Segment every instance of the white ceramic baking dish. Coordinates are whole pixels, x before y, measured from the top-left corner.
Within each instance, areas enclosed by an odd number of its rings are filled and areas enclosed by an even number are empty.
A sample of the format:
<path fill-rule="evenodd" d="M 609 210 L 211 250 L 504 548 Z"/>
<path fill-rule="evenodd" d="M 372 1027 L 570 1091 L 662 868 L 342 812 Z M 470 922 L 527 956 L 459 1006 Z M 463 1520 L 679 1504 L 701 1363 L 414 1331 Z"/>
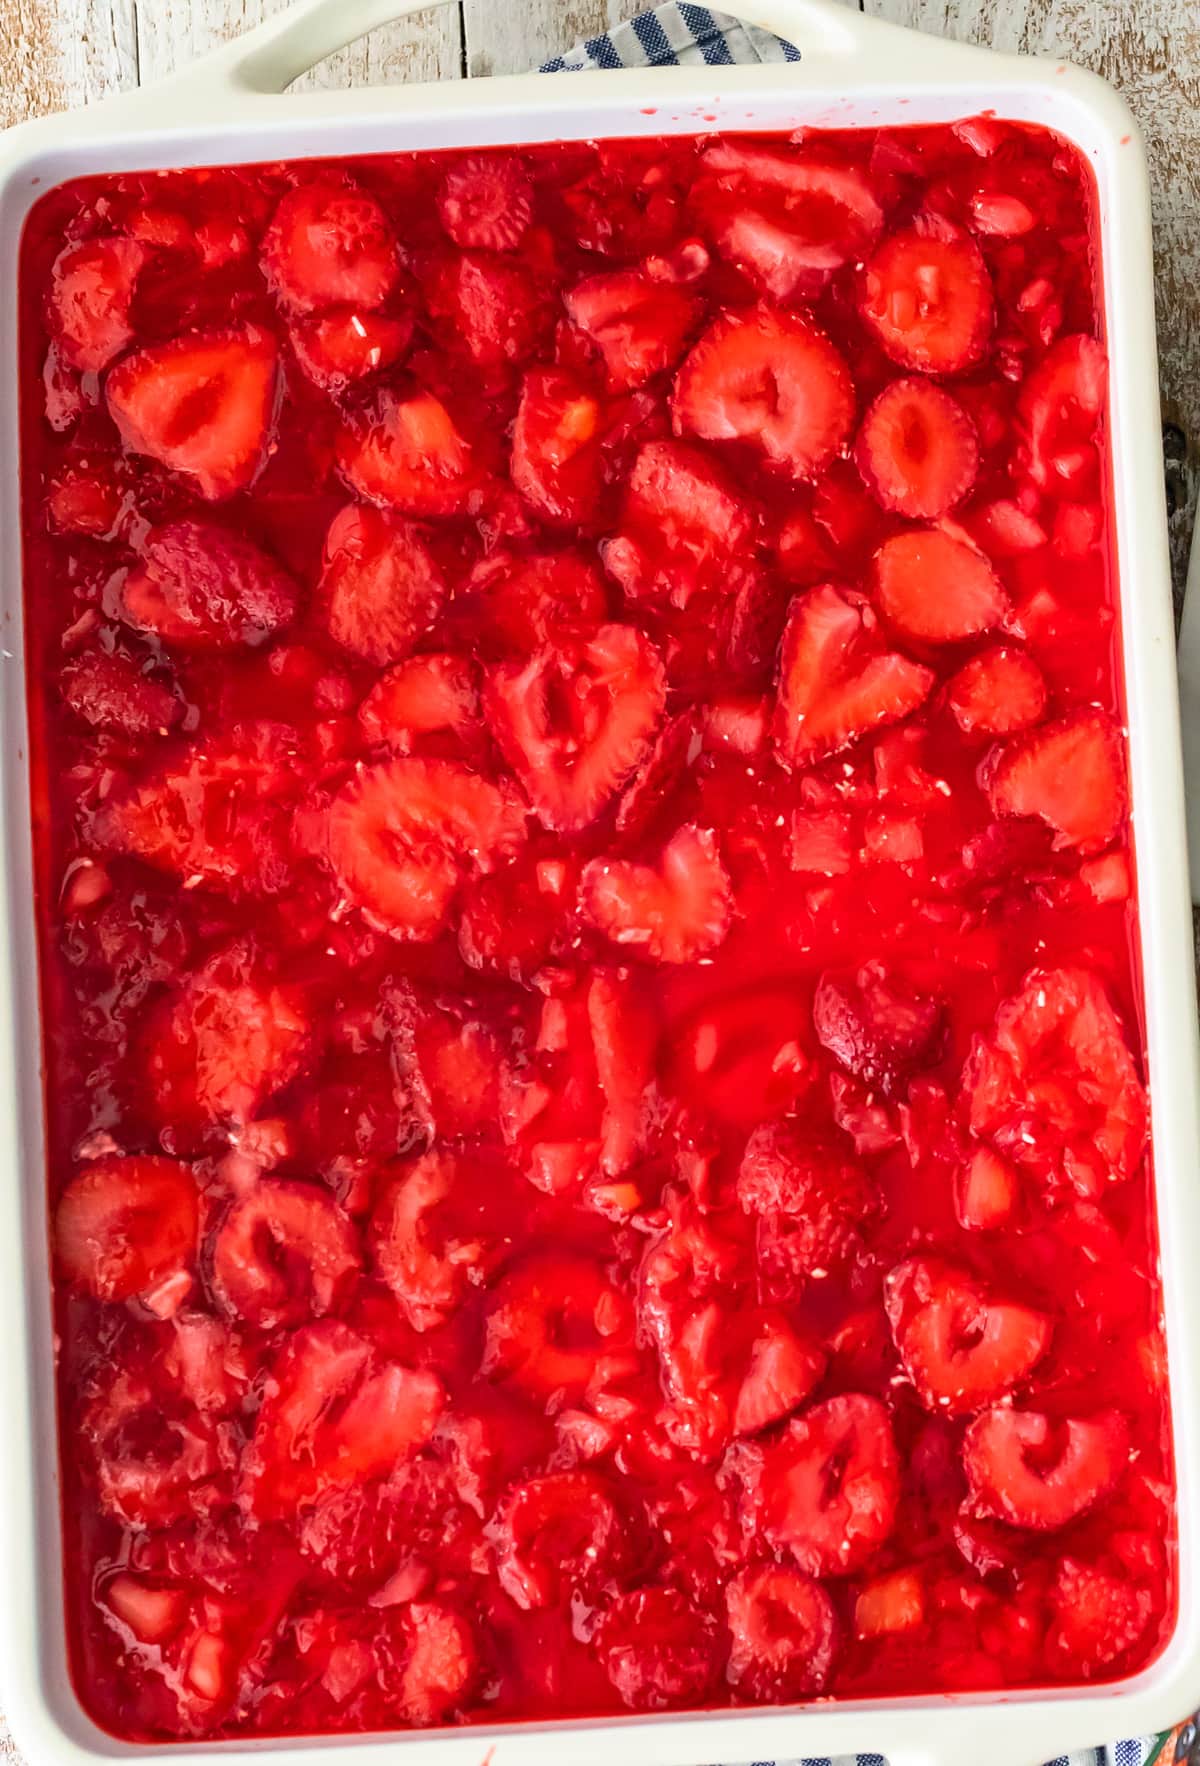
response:
<path fill-rule="evenodd" d="M 0 369 L 3 751 L 0 786 L 4 857 L 0 886 L 0 1446 L 0 1701 L 31 1766 L 91 1766 L 96 1760 L 185 1754 L 214 1765 L 252 1752 L 237 1744 L 152 1748 L 115 1743 L 85 1718 L 69 1686 L 64 1637 L 44 1185 L 21 618 L 15 327 L 18 242 L 28 209 L 50 187 L 74 175 L 144 168 L 582 137 L 945 121 L 984 110 L 1051 126 L 1076 143 L 1094 168 L 1099 188 L 1111 386 L 1117 524 L 1157 1191 L 1178 1486 L 1180 1611 L 1168 1648 L 1150 1668 L 1119 1685 L 1016 1696 L 931 1697 L 754 1711 L 254 1745 L 278 1766 L 297 1766 L 315 1746 L 336 1766 L 402 1757 L 411 1766 L 590 1766 L 618 1752 L 624 1766 L 883 1753 L 892 1766 L 1033 1766 L 1070 1748 L 1166 1726 L 1196 1702 L 1200 1676 L 1200 1281 L 1200 1093 L 1174 647 L 1161 476 L 1147 175 L 1138 130 L 1121 99 L 1094 77 L 1060 64 L 1000 56 L 900 31 L 825 0 L 734 0 L 733 10 L 797 43 L 800 64 L 613 72 L 376 90 L 281 94 L 304 69 L 364 31 L 417 7 L 418 0 L 306 0 L 182 74 L 149 90 L 16 128 L 0 141 Z"/>

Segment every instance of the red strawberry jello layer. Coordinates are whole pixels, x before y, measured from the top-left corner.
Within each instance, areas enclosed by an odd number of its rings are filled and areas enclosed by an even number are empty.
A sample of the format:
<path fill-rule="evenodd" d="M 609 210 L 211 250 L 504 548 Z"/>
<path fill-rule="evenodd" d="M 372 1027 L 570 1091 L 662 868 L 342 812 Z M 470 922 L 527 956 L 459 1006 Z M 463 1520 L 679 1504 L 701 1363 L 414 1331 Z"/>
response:
<path fill-rule="evenodd" d="M 70 1642 L 79 1697 L 105 1728 L 135 1738 L 268 1735 L 1118 1680 L 1151 1659 L 1174 1620 L 1173 1507 L 1147 1136 L 1093 187 L 1077 154 L 1048 133 L 982 118 L 931 130 L 623 142 L 89 179 L 49 193 L 27 226 L 23 262 L 25 556 Z"/>

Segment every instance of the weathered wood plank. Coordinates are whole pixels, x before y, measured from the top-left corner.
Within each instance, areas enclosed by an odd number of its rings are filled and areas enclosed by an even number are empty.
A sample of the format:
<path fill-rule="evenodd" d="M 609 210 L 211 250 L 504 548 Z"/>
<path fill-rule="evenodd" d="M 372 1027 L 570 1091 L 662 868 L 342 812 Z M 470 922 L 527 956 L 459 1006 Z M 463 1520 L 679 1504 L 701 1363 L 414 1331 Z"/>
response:
<path fill-rule="evenodd" d="M 468 72 L 472 77 L 523 72 L 574 46 L 578 41 L 604 32 L 637 9 L 625 0 L 464 0 L 463 13 L 466 39 Z"/>
<path fill-rule="evenodd" d="M 42 114 L 72 108 L 138 84 L 134 0 L 4 0 L 0 8 L 0 128 Z"/>

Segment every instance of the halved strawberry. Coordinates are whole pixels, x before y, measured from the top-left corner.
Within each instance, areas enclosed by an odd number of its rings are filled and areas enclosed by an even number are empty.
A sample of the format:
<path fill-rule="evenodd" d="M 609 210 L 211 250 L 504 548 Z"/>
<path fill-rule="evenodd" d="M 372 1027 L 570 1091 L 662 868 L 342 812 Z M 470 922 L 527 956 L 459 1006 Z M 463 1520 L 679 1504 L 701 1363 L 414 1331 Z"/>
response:
<path fill-rule="evenodd" d="M 1039 1412 L 997 1407 L 982 1414 L 969 1425 L 963 1442 L 963 1463 L 970 1489 L 970 1503 L 974 1512 L 1006 1521 L 1013 1526 L 1041 1531 L 1060 1529 L 1089 1511 L 1111 1493 L 1129 1466 L 1128 1425 L 1119 1413 L 1109 1410 L 1088 1418 L 1053 1419 Z"/>
<path fill-rule="evenodd" d="M 756 1217 L 757 1250 L 760 1272 L 772 1286 L 787 1295 L 809 1278 L 823 1276 L 846 1264 L 860 1244 L 860 1230 L 878 1204 L 867 1174 L 832 1141 L 790 1122 L 763 1122 L 749 1135 L 738 1170 L 735 1193 L 743 1211 Z"/>
<path fill-rule="evenodd" d="M 698 301 L 673 284 L 653 281 L 639 271 L 620 271 L 587 277 L 565 293 L 564 300 L 571 321 L 598 344 L 612 385 L 619 388 L 635 387 L 675 366 L 702 311 Z"/>
<path fill-rule="evenodd" d="M 747 1518 L 774 1549 L 792 1554 L 800 1568 L 811 1576 L 847 1575 L 862 1567 L 893 1531 L 900 1494 L 900 1463 L 887 1410 L 877 1399 L 861 1394 L 843 1394 L 812 1407 L 770 1442 L 743 1448 L 741 1466 Z"/>
<path fill-rule="evenodd" d="M 659 1031 L 653 1006 L 636 979 L 618 970 L 596 969 L 588 985 L 587 1008 L 597 1075 L 604 1102 L 601 1130 L 600 1167 L 608 1177 L 624 1173 L 643 1149 L 652 1105 Z"/>
<path fill-rule="evenodd" d="M 1035 661 L 1025 652 L 1015 647 L 999 646 L 986 649 L 970 659 L 948 684 L 947 699 L 958 726 L 967 734 L 1003 735 L 1023 730 L 1038 722 L 1046 708 L 1047 692 L 1045 680 Z"/>
<path fill-rule="evenodd" d="M 712 1618 L 672 1587 L 647 1586 L 618 1598 L 605 1611 L 594 1636 L 594 1646 L 608 1677 L 624 1704 L 632 1710 L 657 1711 L 679 1706 L 692 1707 L 701 1702 L 717 1681 L 723 1653 Z"/>
<path fill-rule="evenodd" d="M 422 1727 L 446 1723 L 457 1709 L 469 1704 L 482 1668 L 474 1632 L 467 1615 L 441 1601 L 413 1601 L 397 1612 L 395 1629 L 400 1632 L 402 1665 L 395 1696 L 397 1710 L 406 1723 Z"/>
<path fill-rule="evenodd" d="M 538 516 L 550 524 L 569 527 L 592 522 L 597 510 L 602 488 L 600 441 L 602 414 L 598 399 L 579 378 L 558 369 L 540 368 L 525 376 L 512 437 L 510 470 L 513 483 Z"/>
<path fill-rule="evenodd" d="M 612 624 L 601 626 L 589 640 L 567 640 L 539 651 L 526 664 L 505 663 L 493 671 L 485 693 L 485 705 L 492 729 L 527 793 L 536 815 L 546 827 L 559 832 L 577 832 L 596 818 L 644 758 L 666 700 L 662 664 L 652 645 L 634 627 Z"/>
<path fill-rule="evenodd" d="M 1032 481 L 1047 494 L 1077 500 L 1081 490 L 1092 487 L 1097 467 L 1096 436 L 1107 398 L 1107 359 L 1102 345 L 1088 335 L 1075 335 L 1059 340 L 1025 379 L 1018 406 L 1024 429 L 1025 456 Z"/>
<path fill-rule="evenodd" d="M 860 311 L 888 355 L 903 367 L 938 374 L 952 374 L 968 368 L 980 358 L 993 324 L 993 291 L 989 272 L 977 245 L 968 235 L 946 235 L 911 227 L 887 238 L 865 266 Z"/>
<path fill-rule="evenodd" d="M 995 1402 L 1022 1382 L 1044 1354 L 1050 1342 L 1051 1322 L 1044 1314 L 1016 1302 L 992 1299 L 970 1275 L 936 1258 L 912 1258 L 890 1270 L 885 1282 L 885 1307 L 896 1345 L 909 1377 L 927 1408 L 951 1415 L 968 1414 Z"/>
<path fill-rule="evenodd" d="M 506 365 L 526 363 L 538 352 L 553 318 L 530 273 L 519 264 L 482 252 L 447 252 L 431 259 L 423 268 L 422 281 L 427 308 L 435 321 L 438 334 L 449 350 L 464 352 L 479 369 L 504 369 Z"/>
<path fill-rule="evenodd" d="M 328 816 L 327 857 L 348 897 L 382 928 L 399 937 L 420 940 L 435 938 L 445 921 L 455 889 L 467 870 L 488 872 L 500 858 L 513 854 L 525 839 L 524 811 L 507 785 L 497 785 L 453 761 L 398 758 L 361 768 L 332 801 Z"/>
<path fill-rule="evenodd" d="M 108 374 L 105 387 L 108 409 L 126 446 L 194 479 L 203 498 L 216 501 L 245 488 L 257 474 L 267 451 L 276 410 L 278 347 L 270 333 L 256 324 L 236 328 L 199 332 L 144 347 L 124 357 Z"/>
<path fill-rule="evenodd" d="M 61 674 L 62 697 L 76 715 L 93 728 L 112 731 L 131 738 L 142 738 L 166 732 L 180 717 L 184 707 L 168 683 L 149 674 L 131 657 L 119 652 L 91 650 L 69 663 Z"/>
<path fill-rule="evenodd" d="M 746 576 L 753 545 L 755 524 L 752 513 L 726 476 L 700 449 L 673 441 L 651 441 L 640 449 L 629 477 L 617 535 L 603 542 L 601 552 L 605 567 L 630 598 L 652 597 L 685 608 L 695 595 L 711 591 L 733 596 Z"/>
<path fill-rule="evenodd" d="M 388 316 L 348 307 L 297 318 L 289 332 L 292 349 L 303 372 L 316 387 L 335 396 L 376 373 L 394 365 L 402 357 L 413 335 L 412 315 Z"/>
<path fill-rule="evenodd" d="M 63 248 L 51 268 L 46 321 L 64 361 L 84 372 L 100 371 L 132 340 L 134 333 L 130 313 L 137 278 L 147 259 L 146 247 L 130 238 L 94 236 Z"/>
<path fill-rule="evenodd" d="M 936 1061 L 942 1040 L 943 1010 L 939 1001 L 918 994 L 892 978 L 881 962 L 866 963 L 852 979 L 827 972 L 821 977 L 813 997 L 813 1021 L 818 1041 L 857 1078 L 889 1095 L 915 1071 Z"/>
<path fill-rule="evenodd" d="M 563 1604 L 579 1598 L 594 1600 L 631 1566 L 634 1546 L 629 1530 L 608 1485 L 593 1471 L 559 1471 L 519 1484 L 501 1504 L 491 1529 L 498 1545 L 497 1576 L 503 1591 L 524 1611 Z"/>
<path fill-rule="evenodd" d="M 302 1327 L 287 1337 L 274 1363 L 242 1465 L 241 1503 L 260 1521 L 292 1514 L 327 1490 L 386 1474 L 428 1441 L 444 1404 L 443 1388 L 434 1374 L 378 1360 L 369 1341 L 339 1322 L 327 1321 Z"/>
<path fill-rule="evenodd" d="M 568 550 L 521 553 L 504 551 L 495 553 L 473 571 L 469 583 L 472 604 L 504 649 L 526 654 L 569 633 L 589 633 L 606 620 L 609 610 L 605 582 L 593 561 L 578 551 Z"/>
<path fill-rule="evenodd" d="M 592 1259 L 562 1252 L 534 1255 L 510 1268 L 489 1295 L 482 1372 L 490 1378 L 509 1382 L 516 1390 L 549 1407 L 560 1408 L 564 1401 L 577 1401 L 601 1371 L 607 1357 L 628 1355 L 633 1339 L 633 1310 L 627 1297 Z"/>
<path fill-rule="evenodd" d="M 869 604 L 828 584 L 794 600 L 783 638 L 774 731 L 776 751 L 785 766 L 802 768 L 880 727 L 904 719 L 926 699 L 936 679 L 931 670 L 888 648 Z"/>
<path fill-rule="evenodd" d="M 1010 1220 L 1019 1200 L 1019 1177 L 1014 1167 L 988 1146 L 978 1146 L 957 1176 L 955 1195 L 956 1213 L 960 1226 L 969 1231 L 988 1231 L 1004 1225 Z"/>
<path fill-rule="evenodd" d="M 987 785 L 989 798 L 996 815 L 1040 817 L 1054 832 L 1055 849 L 1073 848 L 1086 855 L 1106 848 L 1121 828 L 1128 812 L 1128 789 L 1123 738 L 1119 726 L 1102 710 L 1084 709 L 1038 729 L 1006 747 Z"/>
<path fill-rule="evenodd" d="M 726 1586 L 726 1605 L 732 1644 L 726 1677 L 748 1698 L 765 1703 L 790 1703 L 822 1692 L 831 1672 L 838 1644 L 838 1622 L 832 1601 L 822 1585 L 796 1570 L 775 1564 L 743 1571 Z"/>
<path fill-rule="evenodd" d="M 748 1130 L 765 1118 L 785 1111 L 808 1085 L 813 1071 L 803 1046 L 809 1033 L 809 1019 L 803 998 L 795 987 L 756 986 L 706 999 L 675 1029 L 670 1040 L 673 1053 L 670 1088 L 702 1114 Z"/>
<path fill-rule="evenodd" d="M 1084 1196 L 1099 1196 L 1109 1183 L 1127 1180 L 1136 1170 L 1144 1152 L 1147 1124 L 1146 1096 L 1121 1023 L 1099 978 L 1081 968 L 1031 970 L 1020 992 L 1000 1005 L 992 1035 L 975 1040 L 963 1072 L 963 1087 L 970 1100 L 970 1126 L 975 1134 L 990 1138 L 1007 1157 L 1045 1177 L 1066 1179 Z"/>
<path fill-rule="evenodd" d="M 811 1395 L 826 1368 L 826 1353 L 815 1340 L 799 1335 L 782 1316 L 769 1315 L 761 1322 L 752 1344 L 746 1370 L 739 1385 L 733 1415 L 733 1431 L 738 1436 L 754 1434 L 774 1424 L 798 1408 Z"/>
<path fill-rule="evenodd" d="M 965 408 L 944 389 L 922 378 L 901 378 L 890 383 L 873 401 L 861 423 L 854 454 L 861 476 L 883 507 L 915 520 L 938 520 L 967 495 L 975 481 L 980 453 L 974 424 Z"/>
<path fill-rule="evenodd" d="M 122 1301 L 148 1288 L 169 1273 L 190 1268 L 195 1257 L 199 1219 L 199 1196 L 192 1168 L 171 1158 L 110 1155 L 89 1163 L 70 1182 L 55 1205 L 54 1242 L 58 1263 L 69 1282 L 105 1301 Z"/>
<path fill-rule="evenodd" d="M 741 440 L 760 448 L 767 460 L 797 479 L 815 475 L 835 456 L 849 432 L 854 416 L 854 389 L 846 363 L 824 334 L 803 317 L 764 308 L 721 316 L 701 337 L 679 369 L 672 398 L 675 433 L 697 435 L 707 440 Z"/>
<path fill-rule="evenodd" d="M 437 195 L 438 214 L 445 231 L 458 246 L 495 251 L 513 250 L 520 244 L 533 216 L 533 188 L 518 155 L 511 152 L 472 153 L 445 171 Z"/>
<path fill-rule="evenodd" d="M 456 1237 L 445 1223 L 439 1232 L 434 1222 L 453 1192 L 459 1163 L 449 1152 L 431 1152 L 392 1169 L 371 1217 L 369 1243 L 375 1268 L 396 1297 L 409 1324 L 420 1333 L 439 1328 L 459 1308 L 483 1253 L 479 1240 Z"/>
<path fill-rule="evenodd" d="M 855 1634 L 860 1639 L 887 1636 L 919 1629 L 925 1622 L 925 1594 L 921 1576 L 914 1570 L 900 1570 L 870 1582 L 857 1595 L 855 1603 Z"/>
<path fill-rule="evenodd" d="M 384 745 L 398 753 L 407 754 L 419 737 L 444 731 L 464 734 L 477 727 L 479 716 L 479 695 L 474 671 L 467 659 L 452 653 L 433 653 L 414 656 L 392 668 L 376 682 L 359 707 L 358 720 L 367 742 Z"/>
<path fill-rule="evenodd" d="M 282 1324 L 299 1324 L 336 1310 L 360 1266 L 357 1234 L 348 1218 L 325 1191 L 311 1184 L 273 1180 L 260 1182 L 246 1195 L 234 1202 L 220 1221 L 212 1241 L 212 1285 L 219 1304 L 227 1312 L 260 1329 L 273 1330 Z"/>
<path fill-rule="evenodd" d="M 261 645 L 294 619 L 300 594 L 294 581 L 274 558 L 238 532 L 205 521 L 182 519 L 151 529 L 142 543 L 141 560 L 128 571 L 121 589 L 122 615 L 129 624 L 170 644 L 186 648 L 210 649 Z"/>
<path fill-rule="evenodd" d="M 350 182 L 326 178 L 290 190 L 278 204 L 262 240 L 261 257 L 265 277 L 282 305 L 290 311 L 304 313 L 335 305 L 378 308 L 394 287 L 398 274 L 395 235 L 385 213 L 373 197 Z"/>
<path fill-rule="evenodd" d="M 930 644 L 956 642 L 979 635 L 999 623 L 1009 608 L 1009 598 L 986 557 L 966 542 L 936 527 L 897 534 L 880 546 L 873 559 L 873 592 L 877 607 L 902 635 Z"/>
<path fill-rule="evenodd" d="M 446 595 L 446 585 L 437 563 L 420 530 L 373 507 L 350 503 L 334 519 L 325 536 L 321 576 L 316 593 L 332 638 L 346 649 L 379 667 L 397 662 L 409 654 L 437 616 Z"/>
<path fill-rule="evenodd" d="M 1131 1650 L 1144 1635 L 1152 1617 L 1154 1605 L 1152 1590 L 1104 1567 L 1067 1556 L 1060 1562 L 1050 1599 L 1054 1618 L 1047 1639 L 1047 1654 L 1052 1665 L 1060 1673 L 1085 1680 L 1108 1669 Z"/>
<path fill-rule="evenodd" d="M 689 824 L 678 829 L 663 849 L 656 866 L 615 859 L 594 859 L 583 869 L 581 899 L 586 916 L 611 940 L 660 962 L 689 963 L 712 952 L 724 940 L 735 906 L 731 886 L 712 833 Z"/>
<path fill-rule="evenodd" d="M 451 516 L 466 512 L 484 480 L 470 445 L 441 401 L 427 390 L 402 399 L 390 390 L 379 394 L 371 406 L 348 417 L 336 441 L 339 468 L 352 489 L 367 500 L 417 516 Z"/>

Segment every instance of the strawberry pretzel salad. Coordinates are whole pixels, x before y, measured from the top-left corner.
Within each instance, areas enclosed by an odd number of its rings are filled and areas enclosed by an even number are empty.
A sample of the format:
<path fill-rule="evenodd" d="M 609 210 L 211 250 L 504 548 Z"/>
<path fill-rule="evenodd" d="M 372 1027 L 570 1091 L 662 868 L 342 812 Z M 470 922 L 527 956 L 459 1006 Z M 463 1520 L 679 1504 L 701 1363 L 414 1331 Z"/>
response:
<path fill-rule="evenodd" d="M 1153 1659 L 1174 1618 L 1174 1510 L 1147 1131 L 1094 188 L 1081 156 L 1045 130 L 983 118 L 923 129 L 637 140 L 86 178 L 46 194 L 26 227 L 22 260 L 24 556 L 69 1639 L 77 1694 L 100 1726 L 125 1739 L 264 1736 L 1071 1684 L 1124 1677 Z"/>

